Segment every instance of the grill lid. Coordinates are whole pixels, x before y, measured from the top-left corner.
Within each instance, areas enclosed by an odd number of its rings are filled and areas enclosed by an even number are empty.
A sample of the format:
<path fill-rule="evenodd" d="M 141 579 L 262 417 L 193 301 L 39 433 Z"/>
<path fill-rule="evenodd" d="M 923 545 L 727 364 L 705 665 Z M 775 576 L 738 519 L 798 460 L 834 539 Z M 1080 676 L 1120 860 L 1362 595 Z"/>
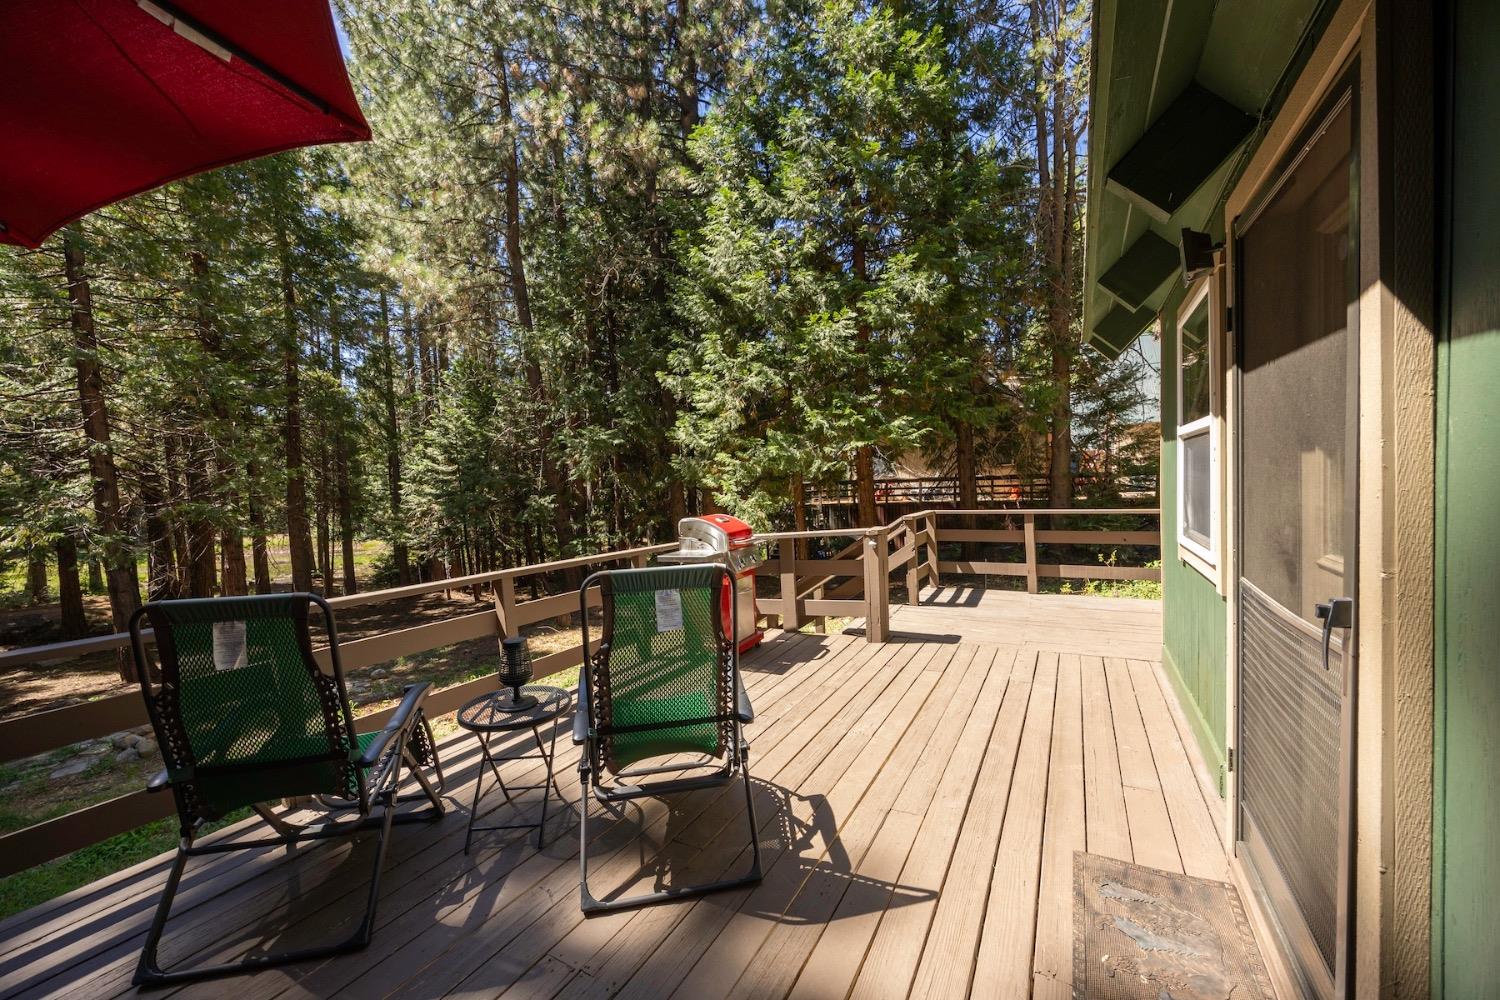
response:
<path fill-rule="evenodd" d="M 708 561 L 726 561 L 737 573 L 758 564 L 752 539 L 753 531 L 746 522 L 726 514 L 712 514 L 696 517 L 689 517 L 679 520 L 679 546 L 677 550 L 660 556 L 659 561 L 667 563 L 684 563 Z"/>

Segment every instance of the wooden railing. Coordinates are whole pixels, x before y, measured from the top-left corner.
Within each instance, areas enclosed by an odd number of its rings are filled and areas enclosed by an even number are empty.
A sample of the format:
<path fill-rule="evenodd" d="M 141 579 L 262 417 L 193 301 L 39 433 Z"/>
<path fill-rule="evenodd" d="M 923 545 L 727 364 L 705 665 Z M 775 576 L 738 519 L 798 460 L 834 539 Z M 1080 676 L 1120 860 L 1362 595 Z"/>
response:
<path fill-rule="evenodd" d="M 764 572 L 769 571 L 778 580 L 777 596 L 759 598 L 759 609 L 787 629 L 795 629 L 808 620 L 829 616 L 864 617 L 867 640 L 880 643 L 889 636 L 890 574 L 903 572 L 906 602 L 917 604 L 923 585 L 939 586 L 942 574 L 1024 577 L 1028 593 L 1039 593 L 1041 579 L 1124 580 L 1160 581 L 1160 568 L 1141 565 L 1118 565 L 1114 560 L 1091 563 L 1041 562 L 1039 555 L 1041 545 L 1160 549 L 1159 523 L 1156 530 L 1049 527 L 1054 520 L 1102 517 L 1160 521 L 1156 508 L 1072 508 L 1068 509 L 978 510 L 929 509 L 909 514 L 877 528 L 765 533 L 754 537 L 768 548 Z M 946 542 L 964 543 L 966 550 L 981 545 L 1018 546 L 1020 560 L 939 559 L 939 545 Z M 853 537 L 854 541 L 828 559 L 809 559 L 798 556 L 798 541 Z M 1004 521 L 1002 528 L 969 526 Z"/>
<path fill-rule="evenodd" d="M 957 504 L 962 501 L 958 478 L 953 476 L 925 476 L 877 479 L 874 484 L 876 504 Z M 1047 478 L 1012 474 L 979 475 L 975 479 L 976 500 L 982 504 L 1044 503 L 1050 493 Z M 1120 496 L 1155 496 L 1156 476 L 1116 477 L 1111 480 L 1087 473 L 1075 476 L 1075 489 L 1083 496 L 1106 485 L 1112 487 Z M 842 480 L 831 484 L 809 486 L 806 493 L 807 504 L 816 506 L 857 504 L 857 480 Z"/>
<path fill-rule="evenodd" d="M 490 595 L 485 610 L 340 642 L 340 661 L 348 673 L 402 657 L 480 638 L 513 635 L 527 625 L 576 612 L 580 606 L 577 589 L 522 602 L 517 599 L 516 583 L 526 578 L 615 563 L 645 565 L 651 556 L 677 547 L 666 543 L 332 598 L 329 602 L 336 610 L 402 600 L 441 592 L 484 588 Z M 25 869 L 173 813 L 172 797 L 139 790 L 94 804 L 0 837 L 0 876 Z M 0 762 L 11 761 L 149 724 L 141 693 L 134 688 L 95 700 L 0 721 Z M 129 645 L 128 635 L 115 634 L 0 653 L 0 670 L 30 663 L 65 660 Z M 431 717 L 453 712 L 471 697 L 496 687 L 492 674 L 432 692 L 425 706 Z M 581 644 L 537 658 L 535 669 L 538 678 L 582 663 Z M 393 708 L 357 717 L 355 726 L 363 733 L 383 726 Z M 326 649 L 315 653 L 326 664 Z M 598 606 L 597 591 L 589 603 Z"/>
<path fill-rule="evenodd" d="M 755 536 L 769 556 L 759 572 L 777 580 L 776 595 L 759 597 L 761 615 L 788 631 L 820 618 L 863 618 L 868 642 L 885 642 L 890 632 L 891 573 L 903 573 L 907 603 L 916 604 L 923 586 L 939 585 L 942 574 L 982 574 L 1024 577 L 1032 593 L 1043 578 L 1160 579 L 1159 570 L 1134 565 L 1039 563 L 1039 545 L 1159 546 L 1158 531 L 1037 528 L 1037 521 L 1068 517 L 1157 517 L 1154 508 L 1050 510 L 921 510 L 876 528 L 767 533 Z M 328 602 L 337 610 L 466 589 L 488 593 L 484 610 L 339 642 L 341 661 L 346 672 L 476 639 L 514 635 L 528 625 L 578 612 L 579 592 L 575 589 L 522 601 L 517 596 L 518 582 L 564 571 L 617 564 L 644 565 L 654 555 L 677 547 L 664 543 L 335 598 Z M 138 790 L 92 805 L 0 837 L 0 876 L 25 869 L 173 813 L 172 799 Z M 140 693 L 132 689 L 88 702 L 0 720 L 0 762 L 15 760 L 145 725 L 148 720 Z M 0 652 L 0 669 L 75 658 L 123 647 L 129 637 L 118 634 Z M 426 708 L 432 717 L 452 712 L 470 698 L 496 686 L 492 674 L 432 692 Z M 940 560 L 939 545 L 948 542 L 1021 547 L 1020 561 Z M 578 645 L 540 657 L 534 667 L 539 677 L 582 663 L 582 646 Z M 833 539 L 850 540 L 827 558 L 801 558 L 798 545 Z M 359 716 L 356 728 L 367 732 L 385 724 L 390 709 Z M 970 524 L 1005 522 L 1001 527 L 976 528 Z M 599 606 L 597 591 L 590 595 L 590 606 Z"/>

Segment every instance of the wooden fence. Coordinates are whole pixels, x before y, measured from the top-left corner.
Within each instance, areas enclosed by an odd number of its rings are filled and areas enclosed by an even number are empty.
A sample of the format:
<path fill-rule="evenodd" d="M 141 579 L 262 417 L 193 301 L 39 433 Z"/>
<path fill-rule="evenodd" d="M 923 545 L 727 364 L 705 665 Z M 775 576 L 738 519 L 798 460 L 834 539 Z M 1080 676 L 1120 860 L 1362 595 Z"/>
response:
<path fill-rule="evenodd" d="M 1160 580 L 1160 570 L 1136 565 L 1040 563 L 1037 548 L 1044 544 L 1159 547 L 1159 531 L 1037 528 L 1038 519 L 1101 517 L 1158 518 L 1155 508 L 1048 510 L 923 510 L 876 528 L 767 533 L 754 537 L 768 552 L 760 572 L 777 580 L 776 596 L 759 596 L 759 610 L 772 623 L 792 631 L 808 621 L 833 617 L 863 617 L 867 641 L 882 642 L 889 636 L 891 573 L 904 572 L 906 601 L 915 604 L 924 585 L 938 585 L 942 574 L 980 574 L 1024 577 L 1033 594 L 1043 578 Z M 652 556 L 676 548 L 672 542 L 339 597 L 328 601 L 335 609 L 392 602 L 444 591 L 481 587 L 490 594 L 484 610 L 340 642 L 341 659 L 346 672 L 475 639 L 516 635 L 524 626 L 578 612 L 577 589 L 523 601 L 517 599 L 517 581 L 567 571 L 618 564 L 645 565 Z M 33 866 L 174 813 L 172 797 L 138 790 L 89 806 L 0 837 L 0 876 Z M 140 692 L 133 689 L 92 701 L 0 720 L 0 762 L 12 761 L 148 724 Z M 0 670 L 41 662 L 53 663 L 128 645 L 128 636 L 118 634 L 0 652 Z M 497 684 L 491 674 L 433 692 L 426 703 L 429 716 L 444 715 Z M 1020 561 L 939 560 L 938 545 L 947 542 L 1020 546 Z M 537 658 L 535 668 L 538 678 L 582 663 L 582 646 L 578 645 Z M 805 558 L 798 552 L 813 540 L 850 539 L 828 558 Z M 364 733 L 384 725 L 390 709 L 359 716 L 356 727 Z M 1005 520 L 1005 527 L 975 528 L 972 524 Z M 599 606 L 597 590 L 590 595 L 590 606 Z"/>
<path fill-rule="evenodd" d="M 958 477 L 952 476 L 922 476 L 878 479 L 874 483 L 876 503 L 880 505 L 917 504 L 925 505 L 956 504 L 962 502 Z M 1006 473 L 974 477 L 977 502 L 990 505 L 1032 503 L 1045 503 L 1049 490 L 1047 478 Z M 1080 495 L 1107 485 L 1123 496 L 1155 496 L 1157 482 L 1154 475 L 1108 479 L 1089 473 L 1081 473 L 1075 477 L 1075 486 Z M 826 485 L 812 485 L 807 488 L 806 501 L 811 507 L 857 505 L 858 485 L 856 480 L 842 480 Z"/>

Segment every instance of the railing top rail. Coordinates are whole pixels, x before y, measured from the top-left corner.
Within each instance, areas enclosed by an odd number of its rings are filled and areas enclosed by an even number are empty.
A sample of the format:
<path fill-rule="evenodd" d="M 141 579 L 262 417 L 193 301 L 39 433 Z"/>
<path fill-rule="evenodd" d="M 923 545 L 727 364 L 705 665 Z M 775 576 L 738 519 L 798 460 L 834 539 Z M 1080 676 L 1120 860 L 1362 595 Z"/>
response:
<path fill-rule="evenodd" d="M 891 525 L 871 527 L 859 527 L 836 529 L 817 529 L 798 531 L 756 533 L 751 536 L 751 542 L 761 542 L 836 537 L 852 537 L 869 535 L 893 527 L 896 522 Z"/>
<path fill-rule="evenodd" d="M 509 578 L 516 578 L 621 560 L 668 551 L 677 548 L 676 542 L 670 542 L 610 551 L 565 559 L 504 569 L 405 586 L 330 598 L 329 603 L 334 609 L 372 603 L 378 603 L 447 590 L 476 586 Z"/>
<path fill-rule="evenodd" d="M 652 545 L 594 554 L 405 586 L 329 598 L 329 604 L 335 609 L 386 602 L 438 592 L 482 585 L 508 578 L 515 578 L 607 562 L 613 562 L 676 549 L 676 543 L 660 543 Z M 125 632 L 0 651 L 0 669 L 46 660 L 62 660 L 128 646 L 130 637 Z M 143 636 L 150 640 L 151 630 L 143 630 Z"/>
<path fill-rule="evenodd" d="M 928 515 L 1001 515 L 1012 516 L 1019 514 L 1064 516 L 1093 515 L 1160 515 L 1160 507 L 1131 507 L 1109 508 L 1076 507 L 1066 508 L 1037 508 L 1021 507 L 1014 508 L 956 509 L 937 508 L 916 512 L 905 517 L 916 517 Z"/>

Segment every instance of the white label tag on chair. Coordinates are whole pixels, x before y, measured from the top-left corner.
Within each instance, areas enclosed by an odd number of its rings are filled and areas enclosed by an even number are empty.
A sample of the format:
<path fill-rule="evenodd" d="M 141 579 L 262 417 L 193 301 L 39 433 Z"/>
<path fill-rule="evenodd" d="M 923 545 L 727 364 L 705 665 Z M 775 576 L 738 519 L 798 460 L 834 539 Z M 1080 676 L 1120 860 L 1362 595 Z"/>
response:
<path fill-rule="evenodd" d="M 246 624 L 240 621 L 214 623 L 213 628 L 213 660 L 216 671 L 225 671 L 245 667 L 247 662 L 246 637 Z"/>
<path fill-rule="evenodd" d="M 658 632 L 662 632 L 683 627 L 683 616 L 680 590 L 657 590 L 654 595 L 655 600 L 656 627 Z"/>

